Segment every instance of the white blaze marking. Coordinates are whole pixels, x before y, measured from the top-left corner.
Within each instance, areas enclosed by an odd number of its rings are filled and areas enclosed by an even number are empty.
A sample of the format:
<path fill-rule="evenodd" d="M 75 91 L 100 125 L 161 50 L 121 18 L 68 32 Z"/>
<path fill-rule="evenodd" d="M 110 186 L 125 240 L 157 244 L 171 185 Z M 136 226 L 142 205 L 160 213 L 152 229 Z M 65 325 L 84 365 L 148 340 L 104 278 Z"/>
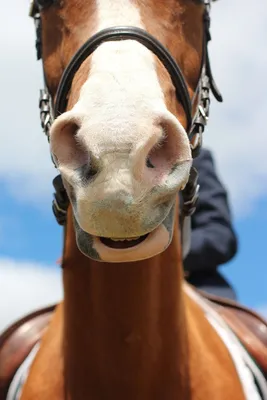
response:
<path fill-rule="evenodd" d="M 165 114 L 166 108 L 163 93 L 157 76 L 154 56 L 146 47 L 134 40 L 104 42 L 92 55 L 89 77 L 81 89 L 80 98 L 74 109 L 88 115 L 88 121 L 83 121 L 85 129 L 80 131 L 80 138 L 90 148 L 94 147 L 94 151 L 100 155 L 102 151 L 107 151 L 114 146 L 114 141 L 120 141 L 119 152 L 123 149 L 129 153 L 130 147 L 140 145 L 140 141 L 147 140 L 147 135 L 152 136 L 152 126 L 160 112 Z M 96 31 L 115 26 L 134 26 L 144 29 L 138 9 L 131 0 L 97 0 L 97 26 Z M 150 125 L 149 133 L 146 125 Z"/>
<path fill-rule="evenodd" d="M 152 92 L 149 97 L 153 94 L 163 100 L 163 94 L 157 77 L 154 57 L 150 51 L 143 45 L 134 40 L 125 40 L 127 41 L 117 42 L 105 43 L 93 54 L 91 70 L 91 73 L 102 71 L 108 71 L 116 75 L 116 78 L 120 79 L 121 74 L 126 73 L 128 77 L 130 72 L 134 72 L 137 76 L 142 70 L 142 81 L 137 88 L 134 88 L 130 81 L 124 89 L 126 90 L 129 86 L 133 91 L 139 90 L 143 95 L 145 94 L 141 83 L 146 83 L 145 78 L 148 79 L 146 86 L 149 85 Z M 98 22 L 97 31 L 114 26 L 133 26 L 145 29 L 141 21 L 139 10 L 132 0 L 97 0 L 97 14 Z"/>
<path fill-rule="evenodd" d="M 117 237 L 140 236 L 148 225 L 158 224 L 160 218 L 165 217 L 161 208 L 155 207 L 156 201 L 169 191 L 171 196 L 187 182 L 191 163 L 191 154 L 186 132 L 176 117 L 167 110 L 163 92 L 158 79 L 154 55 L 144 46 L 135 40 L 104 42 L 92 54 L 88 79 L 82 87 L 79 99 L 73 109 L 59 117 L 54 126 L 71 118 L 75 119 L 80 128 L 76 135 L 77 139 L 94 159 L 98 160 L 100 172 L 93 181 L 85 185 L 77 184 L 74 178 L 77 172 L 61 165 L 59 169 L 67 181 L 73 185 L 77 202 L 76 218 L 83 230 L 96 236 Z M 148 143 L 156 144 L 163 134 L 162 121 L 171 122 L 179 140 L 179 170 L 169 175 L 169 170 L 167 166 L 163 185 L 164 191 L 150 193 L 155 186 L 154 174 L 157 179 L 157 186 L 161 184 L 157 169 L 152 171 L 145 168 L 146 156 L 151 147 L 147 150 Z M 130 0 L 96 0 L 97 10 L 97 18 L 96 31 L 115 26 L 134 26 L 144 29 L 137 6 Z"/>
<path fill-rule="evenodd" d="M 118 25 L 130 25 L 142 28 L 143 27 L 140 16 L 138 8 L 133 4 L 133 1 L 129 0 L 96 0 L 97 7 L 98 23 L 99 24 L 98 28 L 99 30 Z"/>

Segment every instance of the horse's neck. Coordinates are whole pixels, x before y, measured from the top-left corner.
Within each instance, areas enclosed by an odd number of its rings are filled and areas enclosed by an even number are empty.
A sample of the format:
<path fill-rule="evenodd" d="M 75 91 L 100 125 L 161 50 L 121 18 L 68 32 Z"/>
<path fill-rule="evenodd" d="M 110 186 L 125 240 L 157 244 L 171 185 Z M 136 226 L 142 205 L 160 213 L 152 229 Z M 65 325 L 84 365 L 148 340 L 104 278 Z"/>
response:
<path fill-rule="evenodd" d="M 228 351 L 205 317 L 202 311 L 191 298 L 182 294 L 182 273 L 178 229 L 174 235 L 173 242 L 163 254 L 145 262 L 116 265 L 92 262 L 77 250 L 73 227 L 69 216 L 68 220 L 63 261 L 64 273 L 64 303 L 56 310 L 31 369 L 30 374 L 23 391 L 22 400 L 98 400 L 102 399 L 131 400 L 186 400 L 227 399 L 244 400 L 244 395 L 235 368 Z"/>
<path fill-rule="evenodd" d="M 71 399 L 102 398 L 110 398 L 123 399 L 156 399 L 173 400 L 175 394 L 181 395 L 187 391 L 187 354 L 185 321 L 182 291 L 182 273 L 178 230 L 176 229 L 172 243 L 163 254 L 143 262 L 122 264 L 108 264 L 94 262 L 85 257 L 77 250 L 72 223 L 68 223 L 63 267 L 64 287 L 64 361 L 66 389 Z"/>

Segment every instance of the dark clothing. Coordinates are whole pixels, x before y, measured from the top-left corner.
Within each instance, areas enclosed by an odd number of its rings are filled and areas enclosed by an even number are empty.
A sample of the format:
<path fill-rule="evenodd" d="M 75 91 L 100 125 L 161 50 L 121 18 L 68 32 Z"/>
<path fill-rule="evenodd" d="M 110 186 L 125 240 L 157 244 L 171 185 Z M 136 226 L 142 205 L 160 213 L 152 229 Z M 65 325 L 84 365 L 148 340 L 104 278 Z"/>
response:
<path fill-rule="evenodd" d="M 233 300 L 237 300 L 236 294 L 233 288 L 229 283 L 222 275 L 222 274 L 217 271 L 212 272 L 206 271 L 198 273 L 194 273 L 186 280 L 191 284 L 197 288 L 211 294 L 226 298 Z"/>
<path fill-rule="evenodd" d="M 215 294 L 222 295 L 233 298 L 235 297 L 234 291 L 227 282 L 217 270 L 218 266 L 227 262 L 233 258 L 237 251 L 237 239 L 232 226 L 229 206 L 226 191 L 217 176 L 212 156 L 209 150 L 202 149 L 198 157 L 194 160 L 193 164 L 198 171 L 200 188 L 198 201 L 196 211 L 192 217 L 191 247 L 188 255 L 184 261 L 185 270 L 189 273 L 188 281 L 199 288 Z"/>

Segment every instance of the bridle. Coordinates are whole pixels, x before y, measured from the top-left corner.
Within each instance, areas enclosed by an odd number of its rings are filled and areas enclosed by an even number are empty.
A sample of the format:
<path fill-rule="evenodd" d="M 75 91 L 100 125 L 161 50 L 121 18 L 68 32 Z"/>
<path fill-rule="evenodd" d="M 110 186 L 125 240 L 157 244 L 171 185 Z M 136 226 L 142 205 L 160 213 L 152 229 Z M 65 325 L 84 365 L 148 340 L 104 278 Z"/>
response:
<path fill-rule="evenodd" d="M 59 115 L 66 110 L 67 102 L 67 97 L 75 74 L 82 63 L 82 62 L 94 52 L 100 44 L 110 41 L 117 41 L 130 39 L 135 40 L 142 44 L 154 53 L 160 60 L 168 71 L 172 79 L 174 86 L 176 89 L 176 95 L 178 99 L 182 104 L 186 114 L 187 120 L 187 126 L 189 130 L 192 123 L 191 114 L 191 102 L 182 73 L 180 69 L 170 54 L 162 44 L 155 38 L 140 28 L 127 26 L 119 26 L 102 30 L 87 40 L 74 56 L 65 70 L 62 76 L 58 89 L 56 98 L 55 109 L 56 115 Z"/>
<path fill-rule="evenodd" d="M 76 73 L 85 59 L 91 55 L 102 43 L 110 41 L 135 40 L 142 44 L 157 56 L 169 73 L 176 91 L 177 100 L 182 104 L 187 120 L 187 132 L 191 144 L 192 156 L 196 158 L 202 145 L 202 136 L 209 117 L 210 95 L 210 89 L 217 101 L 222 102 L 222 97 L 214 81 L 211 70 L 208 51 L 208 43 L 211 39 L 210 32 L 210 9 L 212 0 L 194 0 L 205 5 L 203 18 L 204 30 L 203 40 L 202 63 L 197 88 L 191 101 L 185 79 L 180 68 L 168 50 L 154 37 L 140 28 L 128 26 L 120 26 L 104 29 L 89 38 L 75 54 L 63 72 L 57 91 L 54 105 L 46 83 L 46 78 L 44 73 L 44 88 L 40 93 L 39 103 L 41 123 L 44 132 L 49 140 L 51 125 L 55 118 L 65 111 L 68 103 L 68 97 L 72 82 Z M 199 187 L 197 183 L 197 171 L 192 167 L 188 183 L 182 192 L 183 198 L 183 219 L 192 215 L 195 210 Z M 53 183 L 56 191 L 53 202 L 53 211 L 59 224 L 64 225 L 66 221 L 67 208 L 69 203 L 60 175 L 54 179 Z M 36 31 L 36 47 L 38 60 L 42 58 L 41 27 L 41 10 L 55 4 L 58 0 L 31 0 L 30 15 L 34 19 Z M 196 113 L 192 118 L 192 105 L 195 101 L 198 95 L 198 104 Z M 52 155 L 52 159 L 56 167 L 56 165 Z"/>

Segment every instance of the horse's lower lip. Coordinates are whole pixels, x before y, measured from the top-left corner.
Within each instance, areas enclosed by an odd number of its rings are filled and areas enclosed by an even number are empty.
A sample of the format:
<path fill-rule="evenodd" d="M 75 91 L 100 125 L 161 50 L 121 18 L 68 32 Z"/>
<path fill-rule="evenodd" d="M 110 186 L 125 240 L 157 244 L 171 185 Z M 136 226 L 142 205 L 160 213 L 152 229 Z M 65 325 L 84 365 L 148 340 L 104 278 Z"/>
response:
<path fill-rule="evenodd" d="M 123 239 L 119 240 L 113 240 L 110 238 L 101 237 L 99 238 L 102 243 L 106 246 L 113 249 L 125 249 L 133 247 L 139 244 L 145 240 L 149 234 L 144 234 L 146 235 L 141 236 L 136 239 L 128 239 L 128 238 L 124 240 Z"/>
<path fill-rule="evenodd" d="M 107 245 L 103 243 L 103 238 L 97 236 L 93 236 L 93 241 L 92 246 L 97 255 L 97 260 L 99 261 L 111 263 L 117 263 L 134 262 L 144 260 L 153 257 L 166 249 L 170 242 L 171 238 L 170 232 L 167 229 L 164 224 L 162 224 L 146 235 L 142 236 L 138 241 L 142 241 L 140 243 L 132 242 L 133 246 L 128 248 L 129 244 L 127 240 L 126 246 L 128 247 L 112 248 Z M 85 255 L 89 255 L 86 252 Z M 117 242 L 120 243 L 125 243 L 123 242 Z"/>

